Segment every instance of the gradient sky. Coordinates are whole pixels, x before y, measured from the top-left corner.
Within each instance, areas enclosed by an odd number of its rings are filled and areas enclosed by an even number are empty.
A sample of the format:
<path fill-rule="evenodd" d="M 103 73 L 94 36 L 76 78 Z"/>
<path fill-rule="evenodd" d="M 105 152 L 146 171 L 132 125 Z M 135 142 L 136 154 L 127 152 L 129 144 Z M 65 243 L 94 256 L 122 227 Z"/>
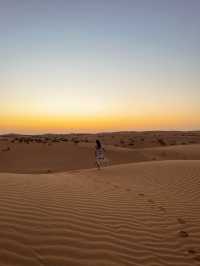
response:
<path fill-rule="evenodd" d="M 187 130 L 200 129 L 200 0 L 75 0 L 71 1 L 65 0 L 0 0 L 0 133 L 11 132 L 56 132 L 125 130 L 180 129 Z"/>

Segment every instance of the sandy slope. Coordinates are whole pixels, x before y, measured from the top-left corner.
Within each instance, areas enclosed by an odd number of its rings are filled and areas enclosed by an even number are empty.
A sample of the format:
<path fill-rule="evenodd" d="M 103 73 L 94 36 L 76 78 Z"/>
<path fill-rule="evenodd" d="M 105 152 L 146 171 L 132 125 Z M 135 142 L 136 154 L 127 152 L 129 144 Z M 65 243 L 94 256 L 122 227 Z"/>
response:
<path fill-rule="evenodd" d="M 98 171 L 94 169 L 51 174 L 35 175 L 0 174 L 0 266 L 8 266 L 43 266 L 68 266 L 78 265 L 101 266 L 126 265 L 173 266 L 200 265 L 200 214 L 199 210 L 200 202 L 200 161 L 183 161 L 147 162 L 114 166 Z"/>
<path fill-rule="evenodd" d="M 86 169 L 95 167 L 94 148 L 94 143 L 84 143 L 76 144 L 68 142 L 69 143 L 58 143 L 50 145 L 42 143 L 29 143 L 31 144 L 20 143 L 0 142 L 0 172 L 19 173 L 37 173 L 60 172 L 71 170 Z M 191 145 L 178 145 L 161 147 L 130 149 L 105 145 L 106 152 L 111 164 L 115 164 L 158 160 L 195 159 L 193 160 L 200 159 L 200 144 L 195 144 Z"/>
<path fill-rule="evenodd" d="M 6 144 L 0 146 L 0 172 L 27 173 L 38 173 L 57 172 L 61 172 L 70 170 L 91 168 L 95 167 L 94 144 L 86 145 L 77 145 L 73 143 L 60 143 L 49 146 L 44 144 L 37 144 L 9 144 L 10 150 L 6 151 L 8 145 Z M 115 149 L 106 148 L 107 152 L 107 156 L 109 157 L 111 163 L 114 164 L 133 162 L 134 158 L 133 154 L 131 150 Z"/>

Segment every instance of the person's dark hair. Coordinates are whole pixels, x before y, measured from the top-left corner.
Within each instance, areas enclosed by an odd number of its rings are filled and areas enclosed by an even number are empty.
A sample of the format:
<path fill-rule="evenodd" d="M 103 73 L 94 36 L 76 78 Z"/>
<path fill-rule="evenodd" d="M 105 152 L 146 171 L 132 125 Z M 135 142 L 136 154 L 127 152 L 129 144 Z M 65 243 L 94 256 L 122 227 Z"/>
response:
<path fill-rule="evenodd" d="M 96 140 L 97 148 L 100 149 L 101 147 L 101 142 L 98 140 Z"/>

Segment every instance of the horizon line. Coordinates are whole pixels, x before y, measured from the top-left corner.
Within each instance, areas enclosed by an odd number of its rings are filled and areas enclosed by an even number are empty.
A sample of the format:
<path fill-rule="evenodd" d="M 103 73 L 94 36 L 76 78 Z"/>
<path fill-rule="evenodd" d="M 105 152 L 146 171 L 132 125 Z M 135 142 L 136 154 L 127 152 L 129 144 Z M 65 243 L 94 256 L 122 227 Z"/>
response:
<path fill-rule="evenodd" d="M 81 132 L 59 133 L 40 133 L 36 134 L 32 133 L 10 133 L 0 134 L 0 137 L 6 137 L 19 135 L 20 136 L 37 136 L 54 135 L 93 135 L 104 134 L 121 133 L 141 133 L 166 132 L 200 132 L 200 129 L 196 129 L 198 130 L 137 130 L 113 131 L 101 131 L 92 133 L 86 132 Z"/>

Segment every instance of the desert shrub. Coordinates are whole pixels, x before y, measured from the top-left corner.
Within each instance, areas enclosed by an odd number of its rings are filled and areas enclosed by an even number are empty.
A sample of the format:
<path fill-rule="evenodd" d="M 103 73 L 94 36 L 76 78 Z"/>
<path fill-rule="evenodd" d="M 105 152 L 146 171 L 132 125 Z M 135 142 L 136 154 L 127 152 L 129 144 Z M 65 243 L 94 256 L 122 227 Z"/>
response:
<path fill-rule="evenodd" d="M 166 144 L 164 140 L 159 138 L 158 141 L 160 145 L 165 146 L 166 146 Z"/>
<path fill-rule="evenodd" d="M 60 141 L 57 139 L 53 139 L 52 142 L 57 143 Z"/>
<path fill-rule="evenodd" d="M 78 144 L 80 141 L 80 140 L 76 138 L 72 138 L 72 140 L 71 140 L 74 144 Z"/>

